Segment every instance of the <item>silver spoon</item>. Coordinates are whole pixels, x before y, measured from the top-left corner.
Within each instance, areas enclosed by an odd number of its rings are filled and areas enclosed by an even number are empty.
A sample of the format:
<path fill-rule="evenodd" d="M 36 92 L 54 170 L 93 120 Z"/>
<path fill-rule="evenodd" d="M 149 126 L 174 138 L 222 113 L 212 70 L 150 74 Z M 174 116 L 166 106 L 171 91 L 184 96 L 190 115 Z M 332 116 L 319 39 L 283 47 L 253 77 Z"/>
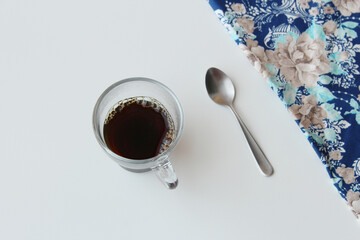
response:
<path fill-rule="evenodd" d="M 273 173 L 273 168 L 272 166 L 251 134 L 235 109 L 233 103 L 235 96 L 235 88 L 231 80 L 225 73 L 220 70 L 216 68 L 209 68 L 206 74 L 206 86 L 208 93 L 210 97 L 215 103 L 226 106 L 230 108 L 237 119 L 244 133 L 251 151 L 262 173 L 266 176 L 271 176 Z"/>

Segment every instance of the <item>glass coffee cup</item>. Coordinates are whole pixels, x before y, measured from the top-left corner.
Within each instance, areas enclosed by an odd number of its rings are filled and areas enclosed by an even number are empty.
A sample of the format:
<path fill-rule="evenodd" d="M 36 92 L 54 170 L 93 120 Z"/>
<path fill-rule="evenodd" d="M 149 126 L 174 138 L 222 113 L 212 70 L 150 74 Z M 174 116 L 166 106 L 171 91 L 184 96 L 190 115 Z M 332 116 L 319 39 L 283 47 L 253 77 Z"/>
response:
<path fill-rule="evenodd" d="M 173 92 L 163 84 L 152 79 L 139 77 L 122 80 L 115 83 L 106 89 L 99 98 L 94 108 L 93 117 L 93 127 L 96 138 L 100 145 L 111 158 L 126 170 L 134 172 L 146 172 L 152 170 L 158 178 L 167 188 L 172 189 L 176 188 L 178 183 L 177 177 L 169 159 L 169 156 L 179 141 L 183 128 L 183 111 L 179 101 Z M 137 117 L 136 121 L 143 121 L 137 128 L 140 138 L 130 140 L 135 142 L 130 155 L 126 155 L 126 150 L 125 145 L 128 145 L 126 136 L 131 136 L 131 126 L 121 126 L 122 122 L 118 122 L 120 131 L 116 132 L 105 124 L 120 119 L 128 112 L 137 112 L 137 107 L 139 111 L 145 108 L 155 116 L 161 113 L 164 118 L 167 131 L 162 138 L 157 153 L 150 157 L 146 158 L 141 157 L 141 149 L 136 149 L 136 140 L 140 146 L 151 144 L 152 138 L 157 132 L 150 131 L 145 127 L 155 125 L 151 122 L 146 122 L 152 120 L 151 116 L 149 118 Z M 119 148 L 124 148 L 118 151 L 111 143 L 111 137 L 115 134 L 114 138 L 118 138 L 117 134 L 125 139 L 120 139 Z M 134 123 L 134 119 L 127 122 L 125 120 L 124 124 Z M 141 133 L 142 129 L 147 132 Z"/>

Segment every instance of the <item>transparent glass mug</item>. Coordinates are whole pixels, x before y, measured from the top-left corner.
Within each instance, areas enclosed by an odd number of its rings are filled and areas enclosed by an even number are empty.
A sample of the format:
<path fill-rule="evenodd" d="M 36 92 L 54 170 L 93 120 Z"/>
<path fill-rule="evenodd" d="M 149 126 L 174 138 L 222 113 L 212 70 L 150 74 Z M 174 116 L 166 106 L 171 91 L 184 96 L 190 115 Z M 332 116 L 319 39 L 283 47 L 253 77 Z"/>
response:
<path fill-rule="evenodd" d="M 179 140 L 183 129 L 183 112 L 179 101 L 173 92 L 163 84 L 154 80 L 146 78 L 129 78 L 115 83 L 106 89 L 99 98 L 95 106 L 93 114 L 93 128 L 97 140 L 106 153 L 122 167 L 127 170 L 134 172 L 146 172 L 152 170 L 163 184 L 170 189 L 177 188 L 178 180 L 174 170 L 169 160 L 169 156 Z M 166 150 L 152 158 L 137 160 L 126 158 L 119 155 L 110 150 L 107 145 L 104 138 L 103 129 L 105 120 L 111 108 L 120 101 L 128 98 L 142 96 L 155 98 L 157 100 L 164 106 L 171 116 L 174 124 L 174 129 L 175 137 Z"/>

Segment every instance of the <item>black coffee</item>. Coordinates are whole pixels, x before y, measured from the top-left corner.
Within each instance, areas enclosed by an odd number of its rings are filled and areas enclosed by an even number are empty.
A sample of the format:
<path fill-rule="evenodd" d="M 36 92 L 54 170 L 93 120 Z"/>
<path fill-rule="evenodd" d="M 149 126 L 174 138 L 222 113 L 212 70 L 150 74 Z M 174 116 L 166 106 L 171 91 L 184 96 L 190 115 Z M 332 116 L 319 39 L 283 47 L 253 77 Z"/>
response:
<path fill-rule="evenodd" d="M 163 105 L 154 98 L 146 97 L 133 97 L 121 101 L 114 106 L 110 111 L 105 121 L 103 130 L 105 141 L 109 149 L 115 153 L 126 158 L 135 159 L 144 159 L 154 157 L 167 149 L 174 138 L 174 125 L 170 115 Z"/>

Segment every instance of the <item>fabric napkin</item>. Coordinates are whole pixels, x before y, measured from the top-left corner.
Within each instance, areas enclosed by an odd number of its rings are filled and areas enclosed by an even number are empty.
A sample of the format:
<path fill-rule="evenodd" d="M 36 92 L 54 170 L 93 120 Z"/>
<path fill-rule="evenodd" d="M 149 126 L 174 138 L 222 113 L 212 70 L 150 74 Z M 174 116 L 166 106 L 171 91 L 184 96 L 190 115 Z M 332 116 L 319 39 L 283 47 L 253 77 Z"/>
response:
<path fill-rule="evenodd" d="M 360 70 L 359 66 L 360 58 L 360 0 L 236 0 L 232 1 L 220 0 L 208 0 L 215 13 L 231 36 L 242 49 L 250 61 L 280 98 L 294 118 L 322 161 L 341 196 L 345 199 L 357 218 L 360 219 L 360 89 Z"/>

